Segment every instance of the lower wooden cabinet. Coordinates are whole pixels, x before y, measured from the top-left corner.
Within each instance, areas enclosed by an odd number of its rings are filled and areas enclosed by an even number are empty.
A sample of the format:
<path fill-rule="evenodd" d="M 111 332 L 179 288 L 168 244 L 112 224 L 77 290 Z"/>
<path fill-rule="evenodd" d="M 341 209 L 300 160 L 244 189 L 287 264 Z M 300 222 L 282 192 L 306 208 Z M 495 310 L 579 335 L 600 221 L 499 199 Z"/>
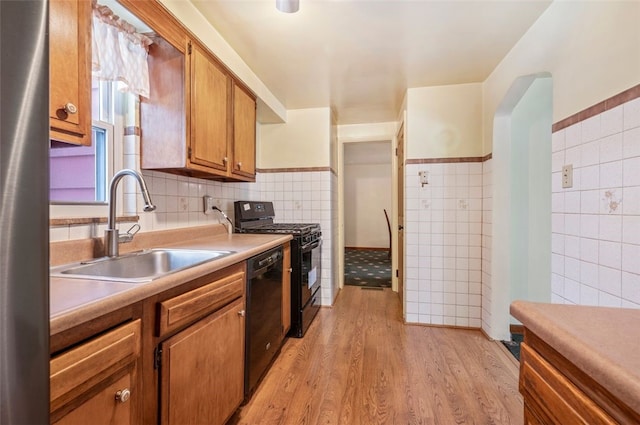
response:
<path fill-rule="evenodd" d="M 245 304 L 243 297 L 201 320 L 161 343 L 162 355 L 160 374 L 161 412 L 161 424 L 224 424 L 242 402 L 244 393 L 244 360 Z"/>
<path fill-rule="evenodd" d="M 524 393 L 525 404 L 532 414 L 532 418 L 540 418 L 542 423 L 567 424 L 573 423 L 596 424 L 615 424 L 616 422 L 572 383 L 557 369 L 549 363 L 524 342 L 521 347 L 521 361 L 520 386 Z M 536 423 L 533 419 L 530 423 Z"/>
<path fill-rule="evenodd" d="M 140 404 L 142 399 L 138 392 L 137 380 L 138 376 L 138 362 L 141 344 L 141 320 L 137 319 L 91 339 L 50 359 L 51 423 L 63 425 L 79 424 L 106 425 L 134 424 L 139 423 Z"/>
<path fill-rule="evenodd" d="M 127 371 L 125 375 L 111 384 L 103 387 L 92 397 L 70 412 L 52 424 L 57 425 L 84 425 L 88 424 L 123 425 L 135 425 L 132 416 L 132 404 L 130 401 L 134 378 L 132 371 Z"/>
<path fill-rule="evenodd" d="M 568 425 L 572 424 L 605 425 L 640 423 L 640 416 L 602 387 L 603 386 L 577 367 L 568 359 L 561 355 L 525 327 L 525 339 L 521 346 L 520 373 L 519 387 L 524 399 L 524 425 L 545 425 L 549 424 Z"/>

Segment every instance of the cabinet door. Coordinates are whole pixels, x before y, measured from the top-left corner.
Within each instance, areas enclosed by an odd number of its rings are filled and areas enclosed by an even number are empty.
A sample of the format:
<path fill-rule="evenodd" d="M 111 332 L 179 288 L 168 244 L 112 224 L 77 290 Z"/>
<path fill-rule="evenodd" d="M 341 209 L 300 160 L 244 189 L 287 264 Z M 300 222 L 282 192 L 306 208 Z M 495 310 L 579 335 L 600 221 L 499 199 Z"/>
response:
<path fill-rule="evenodd" d="M 162 343 L 161 390 L 161 423 L 177 425 L 198 424 L 216 425 L 225 423 L 243 400 L 244 388 L 244 363 L 245 305 L 243 297 L 191 326 Z"/>
<path fill-rule="evenodd" d="M 231 174 L 237 177 L 246 180 L 250 180 L 255 179 L 255 151 L 256 103 L 254 98 L 242 87 L 234 82 L 233 97 L 233 160 Z"/>
<path fill-rule="evenodd" d="M 283 275 L 282 298 L 282 337 L 284 338 L 290 329 L 291 325 L 291 275 L 292 271 L 291 267 L 290 248 L 290 242 L 284 245 L 283 256 Z"/>
<path fill-rule="evenodd" d="M 51 139 L 82 145 L 91 145 L 91 112 L 90 108 L 91 84 L 90 70 L 91 16 L 91 4 L 89 0 L 50 0 L 49 26 L 50 66 L 50 113 Z"/>
<path fill-rule="evenodd" d="M 191 81 L 190 142 L 189 161 L 198 169 L 205 171 L 219 170 L 226 174 L 228 162 L 227 148 L 230 131 L 228 127 L 230 118 L 229 114 L 230 78 L 226 71 L 196 43 L 191 43 Z"/>

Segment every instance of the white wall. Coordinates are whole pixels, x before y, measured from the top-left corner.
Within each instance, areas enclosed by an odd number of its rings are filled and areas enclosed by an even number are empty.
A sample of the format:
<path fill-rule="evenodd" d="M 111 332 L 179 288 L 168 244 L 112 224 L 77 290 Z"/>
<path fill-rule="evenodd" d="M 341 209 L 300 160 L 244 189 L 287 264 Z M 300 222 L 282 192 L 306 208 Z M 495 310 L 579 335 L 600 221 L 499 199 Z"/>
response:
<path fill-rule="evenodd" d="M 511 300 L 522 299 L 530 301 L 550 302 L 551 212 L 551 168 L 552 82 L 551 78 L 538 78 L 531 85 L 519 103 L 515 107 L 511 116 L 512 143 L 511 172 L 511 202 L 513 206 L 511 221 L 511 241 L 512 251 L 517 253 L 512 264 Z"/>
<path fill-rule="evenodd" d="M 338 128 L 338 137 L 340 143 L 357 142 L 388 141 L 393 140 L 398 129 L 398 122 L 392 122 L 372 123 L 362 124 L 340 125 Z"/>
<path fill-rule="evenodd" d="M 496 113 L 517 79 L 522 76 L 544 73 L 553 79 L 552 121 L 556 122 L 601 102 L 614 95 L 638 84 L 640 78 L 640 2 L 553 2 L 497 67 L 483 84 L 483 154 L 494 152 L 491 165 L 492 191 L 491 207 L 493 216 L 487 226 L 491 231 L 488 253 L 492 259 L 508 260 L 510 256 L 510 235 L 504 224 L 511 215 L 509 195 L 505 182 L 509 181 L 509 152 L 495 147 L 496 141 L 509 137 L 510 128 L 493 125 Z M 508 269 L 498 267 L 495 261 L 491 264 L 483 264 L 491 269 L 482 272 L 486 282 L 483 292 L 483 327 L 489 335 L 499 338 L 508 337 L 505 310 L 510 298 Z M 559 296 L 567 286 L 575 302 L 576 288 L 580 288 L 574 272 L 565 286 L 564 264 L 554 252 L 553 269 L 554 302 Z M 556 213 L 554 214 L 554 232 L 565 232 Z M 564 238 L 554 234 L 555 250 Z M 573 259 L 569 259 L 570 269 L 575 270 Z M 577 224 L 571 223 L 571 228 L 575 229 Z M 547 279 L 540 277 L 546 283 Z"/>
<path fill-rule="evenodd" d="M 348 247 L 375 248 L 389 248 L 389 232 L 383 210 L 386 209 L 388 214 L 392 214 L 392 185 L 391 142 L 369 142 L 367 143 L 350 143 L 344 145 L 345 152 L 344 159 L 344 204 L 345 232 L 344 245 Z"/>
<path fill-rule="evenodd" d="M 551 168 L 551 98 L 552 82 L 548 75 L 520 77 L 512 86 L 498 109 L 494 123 L 494 147 L 492 169 L 492 258 L 500 259 L 487 264 L 491 269 L 491 288 L 482 301 L 490 304 L 490 319 L 485 330 L 490 336 L 499 339 L 509 339 L 509 304 L 516 299 L 545 302 L 550 300 L 550 245 L 551 183 L 548 176 Z"/>
<path fill-rule="evenodd" d="M 405 153 L 406 159 L 434 158 L 474 157 L 482 155 L 482 85 L 479 83 L 454 85 L 416 88 L 407 89 L 407 117 L 406 138 L 407 144 Z"/>
<path fill-rule="evenodd" d="M 499 104 L 516 78 L 539 72 L 549 72 L 554 79 L 553 102 L 553 122 L 557 122 L 616 94 L 636 85 L 640 80 L 640 1 L 554 1 L 501 62 L 483 84 L 483 102 L 484 154 L 492 152 L 493 130 L 493 118 Z"/>
<path fill-rule="evenodd" d="M 257 168 L 292 168 L 315 167 L 331 167 L 331 136 L 332 132 L 331 113 L 330 108 L 312 108 L 308 109 L 288 110 L 287 123 L 281 124 L 263 124 L 259 127 L 260 139 L 260 155 L 257 159 Z"/>

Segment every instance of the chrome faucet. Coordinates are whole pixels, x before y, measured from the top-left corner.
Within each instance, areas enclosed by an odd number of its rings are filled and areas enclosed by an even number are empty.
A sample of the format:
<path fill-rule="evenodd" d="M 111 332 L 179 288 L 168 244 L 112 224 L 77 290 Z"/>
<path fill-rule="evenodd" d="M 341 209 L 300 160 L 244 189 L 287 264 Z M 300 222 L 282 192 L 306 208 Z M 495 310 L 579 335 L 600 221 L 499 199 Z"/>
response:
<path fill-rule="evenodd" d="M 117 257 L 119 254 L 119 243 L 121 242 L 116 224 L 116 191 L 118 182 L 126 175 L 130 175 L 136 179 L 140 187 L 145 204 L 142 211 L 149 212 L 155 210 L 156 206 L 152 202 L 145 181 L 140 173 L 131 169 L 123 169 L 116 173 L 111 180 L 109 187 L 109 212 L 106 230 L 104 240 L 106 257 Z M 127 235 L 123 235 L 123 242 L 132 240 L 133 234 L 127 233 Z"/>

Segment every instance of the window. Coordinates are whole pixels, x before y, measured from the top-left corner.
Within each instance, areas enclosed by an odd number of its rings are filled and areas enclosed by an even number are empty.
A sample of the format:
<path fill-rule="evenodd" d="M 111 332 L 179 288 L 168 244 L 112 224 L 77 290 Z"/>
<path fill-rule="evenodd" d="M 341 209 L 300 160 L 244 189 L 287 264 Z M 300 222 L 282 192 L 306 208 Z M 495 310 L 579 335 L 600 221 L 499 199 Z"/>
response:
<path fill-rule="evenodd" d="M 114 156 L 114 136 L 115 112 L 114 105 L 117 98 L 114 89 L 115 85 L 110 82 L 98 81 L 94 80 L 92 90 L 92 115 L 93 121 L 91 146 L 77 146 L 59 142 L 51 141 L 50 148 L 50 203 L 80 203 L 87 204 L 107 202 L 107 184 L 113 174 Z"/>

